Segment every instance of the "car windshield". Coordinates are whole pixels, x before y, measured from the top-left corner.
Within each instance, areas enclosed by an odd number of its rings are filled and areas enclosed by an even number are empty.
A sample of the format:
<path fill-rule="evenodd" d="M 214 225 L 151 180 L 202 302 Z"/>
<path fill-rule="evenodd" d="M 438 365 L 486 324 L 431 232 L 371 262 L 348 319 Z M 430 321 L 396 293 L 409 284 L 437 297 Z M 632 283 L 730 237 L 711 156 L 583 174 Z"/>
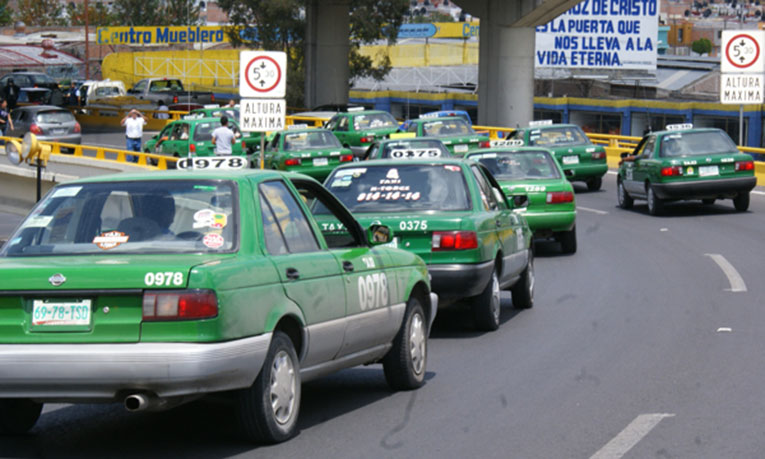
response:
<path fill-rule="evenodd" d="M 111 96 L 120 96 L 120 91 L 119 87 L 113 86 L 108 86 L 106 87 L 97 87 L 95 90 L 95 95 L 98 96 L 108 97 Z"/>
<path fill-rule="evenodd" d="M 423 135 L 437 137 L 461 136 L 472 135 L 476 133 L 469 124 L 459 117 L 454 119 L 423 122 Z"/>
<path fill-rule="evenodd" d="M 328 179 L 326 183 L 329 190 L 344 203 L 351 212 L 362 212 L 385 213 L 408 211 L 446 211 L 469 210 L 470 203 L 467 186 L 460 165 L 404 165 L 386 166 L 382 165 L 341 169 L 335 171 Z M 324 209 L 316 213 L 329 213 Z"/>
<path fill-rule="evenodd" d="M 695 155 L 706 155 L 718 153 L 733 153 L 737 152 L 737 148 L 735 144 L 725 132 L 717 130 L 712 131 L 702 131 L 666 134 L 662 137 L 661 146 L 661 157 L 669 157 Z"/>
<path fill-rule="evenodd" d="M 30 74 L 29 77 L 31 78 L 32 82 L 37 84 L 42 83 L 48 84 L 52 83 L 56 83 L 55 82 L 51 77 L 46 74 Z"/>
<path fill-rule="evenodd" d="M 451 155 L 440 140 L 428 139 L 415 139 L 399 140 L 385 143 L 383 147 L 381 158 L 408 159 L 424 157 L 428 158 L 437 157 L 451 157 Z"/>
<path fill-rule="evenodd" d="M 394 128 L 398 126 L 398 123 L 392 115 L 386 112 L 377 113 L 357 115 L 353 117 L 354 129 L 357 130 L 373 129 Z"/>
<path fill-rule="evenodd" d="M 138 253 L 202 253 L 231 251 L 235 246 L 238 217 L 234 185 L 227 181 L 197 180 L 148 180 L 142 181 L 91 183 L 56 187 L 37 205 L 4 247 L 0 256 L 13 257 L 52 255 Z"/>
<path fill-rule="evenodd" d="M 51 111 L 45 111 L 37 113 L 36 118 L 36 122 L 42 124 L 60 124 L 74 122 L 74 117 L 69 111 L 63 110 L 53 110 Z"/>
<path fill-rule="evenodd" d="M 529 145 L 534 146 L 550 146 L 552 147 L 563 146 L 588 145 L 592 143 L 578 126 L 561 126 L 547 129 L 531 129 L 529 136 Z"/>
<path fill-rule="evenodd" d="M 48 90 L 21 90 L 18 102 L 45 103 L 49 95 L 50 91 Z"/>
<path fill-rule="evenodd" d="M 469 159 L 476 160 L 484 164 L 494 177 L 500 180 L 552 179 L 556 179 L 561 178 L 558 168 L 554 165 L 554 160 L 548 152 L 544 151 L 526 151 L 522 152 L 492 152 L 470 155 Z"/>
<path fill-rule="evenodd" d="M 284 140 L 283 147 L 284 151 L 299 151 L 333 148 L 343 148 L 338 140 L 331 132 L 323 130 L 315 130 L 313 131 L 308 131 L 288 133 L 284 134 Z"/>

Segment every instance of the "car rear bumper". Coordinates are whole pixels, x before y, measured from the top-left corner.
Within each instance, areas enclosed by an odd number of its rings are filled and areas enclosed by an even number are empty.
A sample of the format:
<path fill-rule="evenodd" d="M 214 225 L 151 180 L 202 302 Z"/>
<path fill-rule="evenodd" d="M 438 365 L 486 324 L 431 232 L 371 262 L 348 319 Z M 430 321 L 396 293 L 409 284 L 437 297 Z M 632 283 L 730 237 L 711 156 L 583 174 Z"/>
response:
<path fill-rule="evenodd" d="M 441 301 L 472 297 L 481 293 L 488 283 L 495 265 L 494 260 L 482 263 L 476 264 L 448 264 L 428 265 L 428 270 L 431 276 L 431 288 L 438 296 Z"/>
<path fill-rule="evenodd" d="M 689 181 L 652 184 L 656 196 L 661 199 L 698 199 L 726 197 L 731 198 L 742 192 L 750 192 L 756 185 L 757 179 L 753 176 L 745 177 L 725 178 L 706 180 Z"/>
<path fill-rule="evenodd" d="M 526 219 L 531 230 L 535 232 L 542 230 L 546 230 L 555 232 L 560 231 L 569 231 L 574 227 L 576 216 L 576 210 L 570 210 L 568 211 L 540 212 L 526 212 L 522 214 Z"/>
<path fill-rule="evenodd" d="M 71 134 L 69 135 L 43 135 L 37 136 L 37 140 L 48 142 L 56 142 L 81 145 L 81 134 Z"/>
<path fill-rule="evenodd" d="M 130 393 L 147 392 L 162 398 L 221 391 L 247 387 L 255 380 L 265 359 L 271 339 L 271 333 L 232 341 L 215 343 L 58 344 L 0 344 L 0 398 L 33 398 L 44 401 L 69 400 L 91 400 L 114 401 Z"/>
<path fill-rule="evenodd" d="M 608 170 L 608 166 L 605 162 L 603 163 L 568 165 L 561 165 L 562 168 L 566 177 L 570 181 L 580 181 L 595 177 L 602 177 Z"/>

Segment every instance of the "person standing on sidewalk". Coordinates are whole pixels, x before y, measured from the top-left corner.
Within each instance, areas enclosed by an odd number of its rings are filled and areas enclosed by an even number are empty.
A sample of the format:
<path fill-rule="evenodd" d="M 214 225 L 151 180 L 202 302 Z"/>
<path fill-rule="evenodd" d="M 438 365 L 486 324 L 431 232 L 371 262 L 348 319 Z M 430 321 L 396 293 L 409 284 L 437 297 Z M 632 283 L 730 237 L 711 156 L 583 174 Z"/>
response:
<path fill-rule="evenodd" d="M 121 121 L 121 125 L 126 128 L 126 150 L 140 152 L 142 143 L 143 127 L 146 123 L 146 118 L 142 113 L 135 109 L 132 109 Z M 133 162 L 138 162 L 138 156 L 131 156 L 126 160 Z"/>
<path fill-rule="evenodd" d="M 212 132 L 212 142 L 215 146 L 215 155 L 232 155 L 232 146 L 235 141 L 235 134 L 228 126 L 228 119 L 226 116 L 222 116 L 220 120 L 221 125 Z"/>
<path fill-rule="evenodd" d="M 7 101 L 3 99 L 0 103 L 0 133 L 5 137 L 9 131 L 13 129 L 13 124 L 11 119 Z M 5 140 L 0 141 L 0 145 L 5 145 Z"/>

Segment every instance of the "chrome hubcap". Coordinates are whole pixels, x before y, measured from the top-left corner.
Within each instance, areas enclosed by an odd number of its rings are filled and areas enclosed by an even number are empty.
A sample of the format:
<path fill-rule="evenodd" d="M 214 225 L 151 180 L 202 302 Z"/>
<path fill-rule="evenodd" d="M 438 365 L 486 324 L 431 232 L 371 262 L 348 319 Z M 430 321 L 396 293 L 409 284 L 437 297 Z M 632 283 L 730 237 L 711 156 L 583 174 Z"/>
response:
<path fill-rule="evenodd" d="M 424 369 L 426 353 L 426 336 L 423 317 L 418 313 L 413 316 L 411 322 L 409 338 L 410 353 L 413 369 L 416 374 L 421 374 Z"/>
<path fill-rule="evenodd" d="M 652 209 L 654 208 L 655 204 L 654 200 L 655 200 L 654 194 L 652 190 L 652 189 L 649 188 L 648 192 L 647 201 L 648 207 Z"/>
<path fill-rule="evenodd" d="M 492 292 L 491 303 L 492 313 L 496 321 L 498 322 L 500 317 L 500 290 L 498 280 L 495 272 L 492 277 Z"/>
<path fill-rule="evenodd" d="M 275 357 L 272 365 L 270 399 L 273 412 L 276 421 L 280 424 L 284 425 L 290 421 L 294 412 L 296 391 L 296 375 L 295 368 L 289 354 L 285 351 L 279 351 Z"/>
<path fill-rule="evenodd" d="M 535 282 L 535 278 L 533 261 L 530 261 L 528 265 L 528 270 L 529 290 L 529 297 L 533 300 Z"/>
<path fill-rule="evenodd" d="M 618 185 L 618 196 L 619 202 L 621 205 L 624 201 L 624 190 L 623 186 L 621 182 L 619 182 Z"/>

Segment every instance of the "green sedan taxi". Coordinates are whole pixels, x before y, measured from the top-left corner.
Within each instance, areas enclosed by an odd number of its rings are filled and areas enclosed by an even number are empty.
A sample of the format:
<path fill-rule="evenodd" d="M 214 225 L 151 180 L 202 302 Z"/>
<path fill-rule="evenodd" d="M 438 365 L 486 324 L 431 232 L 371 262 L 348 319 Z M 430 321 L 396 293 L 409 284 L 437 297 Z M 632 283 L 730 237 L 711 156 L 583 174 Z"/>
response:
<path fill-rule="evenodd" d="M 120 402 L 130 411 L 166 409 L 213 392 L 231 399 L 246 438 L 261 442 L 280 442 L 296 434 L 302 383 L 343 368 L 380 362 L 388 384 L 395 389 L 414 389 L 424 384 L 428 334 L 437 309 L 438 297 L 431 293 L 426 264 L 409 252 L 379 245 L 388 241 L 391 229 L 378 224 L 364 231 L 346 208 L 315 180 L 300 174 L 245 169 L 180 171 L 93 177 L 56 186 L 40 201 L 0 251 L 0 273 L 4 280 L 0 294 L 0 434 L 24 433 L 35 425 L 44 403 Z M 303 198 L 319 203 L 349 230 L 342 246 L 325 239 Z"/>
<path fill-rule="evenodd" d="M 552 151 L 554 156 L 561 166 L 568 180 L 585 182 L 590 191 L 598 191 L 602 185 L 602 178 L 608 170 L 606 155 L 604 147 L 593 144 L 579 126 L 571 124 L 554 124 L 549 120 L 535 122 L 528 127 L 511 132 L 509 138 L 523 140 L 525 145 L 546 148 Z"/>
<path fill-rule="evenodd" d="M 383 224 L 392 228 L 394 233 L 393 245 L 419 255 L 427 264 L 432 280 L 432 287 L 442 305 L 466 301 L 471 305 L 477 328 L 483 330 L 496 330 L 500 322 L 500 290 L 511 290 L 515 308 L 529 308 L 533 306 L 534 277 L 531 232 L 525 219 L 513 209 L 515 202 L 508 202 L 499 185 L 481 164 L 460 159 L 444 160 L 374 160 L 338 167 L 326 180 L 326 187 L 343 202 L 363 225 Z M 341 237 L 345 227 L 320 209 L 313 210 L 323 230 L 330 237 Z M 524 199 L 517 199 L 519 206 Z"/>
<path fill-rule="evenodd" d="M 507 196 L 512 199 L 518 196 L 527 196 L 528 204 L 523 214 L 536 238 L 555 238 L 561 245 L 563 253 L 575 253 L 577 249 L 576 228 L 576 208 L 573 186 L 566 179 L 559 165 L 548 150 L 535 147 L 521 147 L 519 148 L 495 148 L 475 151 L 468 155 L 467 159 L 478 161 L 485 166 L 499 183 Z"/>
<path fill-rule="evenodd" d="M 379 110 L 365 110 L 362 106 L 357 109 L 351 108 L 347 112 L 337 113 L 324 125 L 336 136 L 343 146 L 351 149 L 356 157 L 360 158 L 374 140 L 385 138 L 389 134 L 397 132 L 398 128 L 398 122 L 390 113 Z"/>
<path fill-rule="evenodd" d="M 480 148 L 485 148 L 490 146 L 490 142 L 487 136 L 476 133 L 471 126 L 461 117 L 456 116 L 454 117 L 428 117 L 409 120 L 402 125 L 401 130 L 405 132 L 412 132 L 419 136 L 439 138 L 446 146 L 452 154 L 459 156 L 464 156 L 468 151 Z"/>
<path fill-rule="evenodd" d="M 219 117 L 205 117 L 201 115 L 187 115 L 184 119 L 173 121 L 167 124 L 163 129 L 144 144 L 144 152 L 160 154 L 177 157 L 196 156 L 215 156 L 215 146 L 212 142 L 212 132 L 221 125 Z M 253 153 L 260 148 L 260 134 L 247 134 L 243 135 L 239 128 L 237 119 L 229 119 L 229 127 L 233 130 L 238 141 L 232 145 L 232 155 L 239 156 L 245 156 Z"/>
<path fill-rule="evenodd" d="M 700 200 L 705 204 L 712 204 L 718 199 L 732 199 L 736 210 L 742 212 L 748 210 L 750 199 L 750 191 L 755 187 L 754 164 L 752 157 L 739 151 L 736 145 L 724 131 L 714 128 L 694 128 L 689 124 L 667 126 L 665 131 L 654 132 L 644 136 L 633 152 L 622 154 L 617 180 L 617 195 L 619 206 L 625 209 L 632 208 L 635 199 L 645 199 L 651 216 L 661 214 L 667 202 L 682 200 Z"/>
<path fill-rule="evenodd" d="M 239 121 L 239 104 L 232 107 L 228 106 L 210 105 L 202 108 L 195 109 L 190 111 L 189 115 L 193 116 L 212 117 L 217 117 L 226 116 L 231 119 Z"/>
<path fill-rule="evenodd" d="M 368 160 L 377 159 L 393 159 L 450 158 L 452 155 L 441 140 L 436 138 L 417 137 L 412 134 L 412 137 L 401 137 L 411 135 L 408 133 L 401 133 L 397 134 L 391 134 L 391 139 L 380 140 L 371 145 L 363 157 Z"/>
<path fill-rule="evenodd" d="M 304 127 L 299 127 L 274 133 L 266 147 L 264 154 L 265 167 L 271 169 L 285 170 L 303 173 L 321 181 L 325 179 L 334 168 L 343 163 L 353 161 L 354 157 L 350 149 L 344 148 L 330 130 Z"/>

